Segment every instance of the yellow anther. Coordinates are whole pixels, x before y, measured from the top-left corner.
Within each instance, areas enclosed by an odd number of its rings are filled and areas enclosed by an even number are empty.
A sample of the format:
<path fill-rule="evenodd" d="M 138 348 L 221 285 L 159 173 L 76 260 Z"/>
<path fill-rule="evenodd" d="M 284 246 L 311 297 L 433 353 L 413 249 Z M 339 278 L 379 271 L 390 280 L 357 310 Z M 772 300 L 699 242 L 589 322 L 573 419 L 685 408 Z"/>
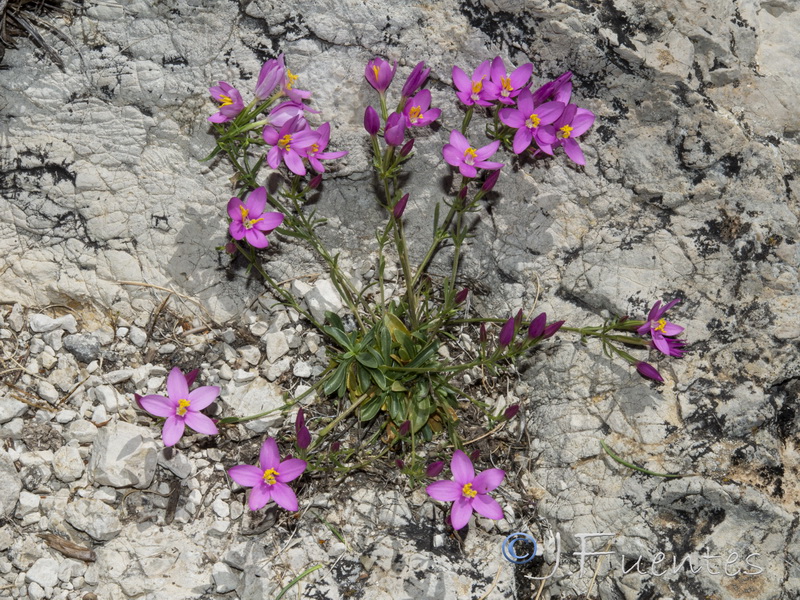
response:
<path fill-rule="evenodd" d="M 539 116 L 535 113 L 534 113 L 529 116 L 527 120 L 526 125 L 531 128 L 537 128 L 540 124 L 540 120 Z"/>
<path fill-rule="evenodd" d="M 512 90 L 513 92 L 513 88 L 510 77 L 503 76 L 501 79 L 502 90 L 501 94 L 506 98 Z"/>
<path fill-rule="evenodd" d="M 286 134 L 279 140 L 278 145 L 279 147 L 284 149 L 287 151 L 291 150 L 290 145 L 292 138 L 292 134 Z"/>
<path fill-rule="evenodd" d="M 176 414 L 179 416 L 184 416 L 187 412 L 190 405 L 190 401 L 186 399 L 180 399 L 178 404 L 178 408 L 176 410 Z"/>
<path fill-rule="evenodd" d="M 319 151 L 319 147 L 318 144 L 314 143 L 310 147 L 307 152 L 311 155 L 317 155 L 315 154 Z"/>
<path fill-rule="evenodd" d="M 563 139 L 566 139 L 570 137 L 571 131 L 574 129 L 569 125 L 563 125 L 559 130 L 559 137 Z"/>
<path fill-rule="evenodd" d="M 292 87 L 297 80 L 298 76 L 293 74 L 289 69 L 286 69 L 286 74 L 288 81 L 286 84 L 286 88 L 288 89 L 292 89 Z"/>
<path fill-rule="evenodd" d="M 262 216 L 261 218 L 255 219 L 243 220 L 243 224 L 246 229 L 248 230 L 252 228 L 254 224 L 264 219 Z"/>
<path fill-rule="evenodd" d="M 222 107 L 231 105 L 233 104 L 233 100 L 228 96 L 224 95 L 220 95 L 219 99 Z"/>
<path fill-rule="evenodd" d="M 263 479 L 267 484 L 273 485 L 277 482 L 276 477 L 280 473 L 273 469 L 264 470 Z"/>
<path fill-rule="evenodd" d="M 380 69 L 378 65 L 373 65 L 372 68 L 375 79 L 378 80 L 379 74 Z"/>
<path fill-rule="evenodd" d="M 667 323 L 665 319 L 661 319 L 656 323 L 658 323 L 656 327 L 653 328 L 654 331 L 664 333 L 665 328 L 666 324 Z"/>
<path fill-rule="evenodd" d="M 473 498 L 477 496 L 477 491 L 472 488 L 472 483 L 468 483 L 463 486 L 462 490 L 462 494 L 466 497 L 471 498 Z"/>
<path fill-rule="evenodd" d="M 477 156 L 477 152 L 475 148 L 469 146 L 464 152 L 464 162 L 469 165 L 473 165 L 475 160 Z"/>
<path fill-rule="evenodd" d="M 247 220 L 249 213 L 248 209 L 245 208 L 244 205 L 240 205 L 239 208 L 243 222 L 247 221 Z"/>
<path fill-rule="evenodd" d="M 415 106 L 410 109 L 409 114 L 409 119 L 414 123 L 419 120 L 422 116 L 422 112 L 420 106 Z"/>
<path fill-rule="evenodd" d="M 481 92 L 482 90 L 482 80 L 478 81 L 473 81 L 472 86 L 472 92 L 473 94 L 477 94 Z"/>

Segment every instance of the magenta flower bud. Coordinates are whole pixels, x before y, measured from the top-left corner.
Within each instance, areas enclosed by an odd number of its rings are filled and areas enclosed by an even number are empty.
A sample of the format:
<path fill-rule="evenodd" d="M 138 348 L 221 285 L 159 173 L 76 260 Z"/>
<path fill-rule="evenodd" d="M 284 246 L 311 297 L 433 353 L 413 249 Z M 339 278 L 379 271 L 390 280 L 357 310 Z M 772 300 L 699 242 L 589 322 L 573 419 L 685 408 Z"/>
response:
<path fill-rule="evenodd" d="M 425 69 L 425 64 L 423 60 L 417 64 L 412 71 L 405 83 L 402 89 L 402 96 L 407 98 L 412 96 L 424 83 L 430 73 L 430 69 Z"/>
<path fill-rule="evenodd" d="M 515 404 L 510 406 L 505 410 L 504 415 L 504 420 L 510 420 L 516 416 L 520 410 L 520 406 L 517 404 Z"/>
<path fill-rule="evenodd" d="M 472 462 L 476 462 L 480 456 L 480 450 L 476 448 L 469 456 L 469 457 Z"/>
<path fill-rule="evenodd" d="M 543 312 L 533 319 L 529 327 L 528 332 L 528 338 L 535 338 L 542 337 L 544 334 L 546 323 L 546 313 Z"/>
<path fill-rule="evenodd" d="M 369 135 L 376 135 L 380 128 L 380 118 L 376 110 L 371 106 L 367 106 L 364 117 L 364 126 Z"/>
<path fill-rule="evenodd" d="M 401 437 L 405 437 L 409 433 L 411 426 L 410 420 L 405 420 L 402 424 L 399 429 L 399 436 Z"/>
<path fill-rule="evenodd" d="M 259 100 L 266 100 L 272 93 L 278 85 L 284 83 L 285 67 L 283 60 L 283 54 L 277 59 L 271 59 L 265 62 L 259 74 L 254 94 Z"/>
<path fill-rule="evenodd" d="M 465 186 L 464 187 L 460 189 L 458 196 L 459 200 L 464 200 L 467 196 L 468 192 L 468 188 L 469 187 Z"/>
<path fill-rule="evenodd" d="M 500 175 L 501 170 L 494 170 L 486 179 L 482 186 L 482 191 L 487 192 L 491 191 L 495 186 Z"/>
<path fill-rule="evenodd" d="M 187 384 L 187 385 L 191 386 L 194 382 L 196 378 L 199 373 L 199 369 L 194 369 L 186 374 L 185 377 Z"/>
<path fill-rule="evenodd" d="M 464 302 L 467 298 L 469 294 L 469 288 L 464 288 L 456 294 L 455 299 L 456 304 L 460 304 Z"/>
<path fill-rule="evenodd" d="M 544 339 L 547 339 L 553 336 L 561 327 L 566 321 L 557 321 L 551 324 L 544 329 L 543 336 Z"/>
<path fill-rule="evenodd" d="M 657 370 L 653 366 L 648 363 L 644 362 L 639 362 L 636 364 L 636 368 L 640 375 L 644 377 L 658 382 L 663 384 L 663 378 Z"/>
<path fill-rule="evenodd" d="M 232 256 L 234 254 L 238 251 L 234 242 L 229 242 L 224 245 L 225 252 Z"/>
<path fill-rule="evenodd" d="M 304 411 L 302 407 L 298 409 L 298 410 L 295 422 L 295 429 L 297 433 L 305 426 L 305 422 Z"/>
<path fill-rule="evenodd" d="M 400 459 L 396 459 L 395 463 L 396 463 L 397 468 L 402 470 L 404 467 L 404 461 Z"/>
<path fill-rule="evenodd" d="M 395 112 L 388 116 L 385 128 L 384 137 L 387 144 L 393 146 L 398 146 L 403 143 L 405 134 L 405 121 L 402 114 Z"/>
<path fill-rule="evenodd" d="M 398 201 L 393 210 L 393 215 L 396 220 L 402 217 L 408 201 L 409 195 L 407 192 L 402 198 Z"/>
<path fill-rule="evenodd" d="M 499 345 L 502 347 L 507 347 L 511 342 L 514 336 L 515 330 L 515 317 L 510 317 L 503 326 L 499 335 Z"/>
<path fill-rule="evenodd" d="M 395 61 L 394 66 L 390 66 L 388 62 L 379 57 L 375 57 L 366 64 L 365 71 L 365 77 L 369 84 L 381 94 L 388 88 L 392 81 L 395 74 L 397 64 Z"/>
<path fill-rule="evenodd" d="M 435 461 L 429 465 L 426 469 L 426 477 L 433 478 L 439 475 L 442 471 L 444 467 L 444 461 Z"/>
<path fill-rule="evenodd" d="M 415 140 L 414 137 L 407 142 L 405 144 L 401 149 L 398 154 L 402 157 L 406 156 L 410 153 L 413 148 Z"/>
<path fill-rule="evenodd" d="M 338 440 L 331 445 L 330 450 L 333 452 L 338 452 L 341 448 L 341 444 Z"/>
<path fill-rule="evenodd" d="M 520 309 L 514 318 L 515 329 L 517 329 L 521 326 L 523 318 L 523 313 L 522 309 Z"/>
<path fill-rule="evenodd" d="M 483 344 L 487 342 L 488 338 L 485 323 L 481 323 L 480 325 L 479 334 L 479 340 L 481 344 Z"/>
<path fill-rule="evenodd" d="M 297 444 L 298 448 L 302 449 L 306 449 L 310 446 L 311 442 L 311 436 L 309 431 L 307 427 L 303 426 L 297 431 Z"/>
<path fill-rule="evenodd" d="M 320 173 L 310 180 L 308 186 L 310 189 L 314 189 L 318 188 L 322 181 L 322 174 Z"/>

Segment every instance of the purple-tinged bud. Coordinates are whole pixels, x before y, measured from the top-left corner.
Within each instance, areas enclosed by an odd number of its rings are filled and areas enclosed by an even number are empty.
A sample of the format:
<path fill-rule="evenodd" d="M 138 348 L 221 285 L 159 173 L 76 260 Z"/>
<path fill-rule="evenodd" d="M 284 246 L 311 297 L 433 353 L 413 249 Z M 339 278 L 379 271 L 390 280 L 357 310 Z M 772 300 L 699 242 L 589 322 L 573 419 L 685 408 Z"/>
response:
<path fill-rule="evenodd" d="M 397 468 L 402 470 L 404 467 L 404 461 L 400 459 L 396 459 L 395 463 L 397 467 Z"/>
<path fill-rule="evenodd" d="M 404 212 L 409 198 L 409 194 L 407 193 L 398 201 L 393 210 L 393 215 L 395 219 L 400 219 Z"/>
<path fill-rule="evenodd" d="M 544 334 L 546 323 L 546 313 L 543 312 L 533 319 L 529 327 L 528 332 L 528 338 L 535 338 L 542 337 Z"/>
<path fill-rule="evenodd" d="M 399 436 L 401 437 L 405 437 L 409 433 L 411 426 L 410 420 L 405 420 L 401 425 L 399 429 Z"/>
<path fill-rule="evenodd" d="M 482 186 L 482 191 L 487 192 L 492 190 L 496 184 L 501 172 L 498 168 L 497 170 L 491 171 L 490 175 L 486 179 Z"/>
<path fill-rule="evenodd" d="M 186 374 L 185 377 L 187 385 L 187 386 L 191 386 L 194 382 L 196 378 L 199 373 L 199 369 L 194 369 Z"/>
<path fill-rule="evenodd" d="M 314 189 L 318 188 L 322 181 L 322 173 L 318 174 L 310 180 L 308 186 L 310 189 Z"/>
<path fill-rule="evenodd" d="M 413 148 L 415 141 L 414 137 L 407 142 L 403 146 L 399 152 L 399 156 L 403 157 L 407 156 Z"/>
<path fill-rule="evenodd" d="M 504 420 L 510 420 L 516 416 L 520 410 L 520 406 L 517 404 L 515 404 L 510 406 L 505 410 L 504 415 Z"/>
<path fill-rule="evenodd" d="M 523 313 L 522 309 L 520 309 L 514 318 L 515 329 L 519 329 L 522 323 L 523 317 Z"/>
<path fill-rule="evenodd" d="M 481 323 L 480 325 L 479 334 L 479 340 L 481 344 L 482 344 L 486 343 L 488 338 L 485 323 Z"/>
<path fill-rule="evenodd" d="M 338 452 L 341 448 L 341 444 L 338 440 L 331 445 L 330 450 L 333 452 Z"/>
<path fill-rule="evenodd" d="M 365 70 L 365 77 L 369 84 L 379 92 L 382 93 L 388 88 L 392 81 L 397 67 L 397 62 L 395 61 L 394 66 L 390 66 L 388 62 L 379 57 L 376 57 L 367 63 Z"/>
<path fill-rule="evenodd" d="M 391 146 L 398 146 L 403 143 L 405 134 L 405 120 L 402 114 L 395 112 L 388 116 L 384 134 L 384 138 L 387 144 Z"/>
<path fill-rule="evenodd" d="M 426 476 L 430 478 L 434 478 L 440 474 L 444 468 L 445 463 L 442 461 L 435 461 L 429 465 L 426 469 Z"/>
<path fill-rule="evenodd" d="M 515 317 L 510 317 L 503 326 L 500 332 L 499 337 L 499 345 L 502 347 L 506 347 L 510 344 L 513 339 L 515 331 Z"/>
<path fill-rule="evenodd" d="M 470 459 L 473 463 L 477 461 L 480 456 L 480 450 L 476 448 L 469 456 Z"/>
<path fill-rule="evenodd" d="M 467 298 L 469 294 L 469 288 L 464 288 L 456 294 L 455 298 L 455 302 L 456 304 L 460 304 L 464 302 Z"/>
<path fill-rule="evenodd" d="M 304 411 L 302 407 L 298 409 L 298 410 L 295 422 L 295 428 L 296 432 L 299 432 L 301 428 L 305 427 L 305 422 Z"/>
<path fill-rule="evenodd" d="M 283 59 L 283 54 L 277 59 L 271 59 L 265 62 L 261 69 L 258 77 L 254 95 L 260 100 L 266 100 L 278 85 L 283 83 L 285 74 L 285 67 Z"/>
<path fill-rule="evenodd" d="M 663 384 L 663 378 L 657 370 L 653 366 L 648 363 L 644 362 L 639 362 L 636 364 L 636 368 L 640 375 L 644 377 L 658 382 Z"/>
<path fill-rule="evenodd" d="M 307 427 L 303 426 L 297 431 L 297 444 L 298 448 L 302 449 L 306 449 L 310 446 L 311 442 L 311 436 L 309 431 Z"/>
<path fill-rule="evenodd" d="M 376 110 L 371 105 L 366 107 L 364 117 L 364 127 L 369 135 L 376 135 L 380 128 L 380 118 Z"/>
<path fill-rule="evenodd" d="M 231 241 L 231 242 L 226 243 L 224 247 L 226 253 L 230 254 L 228 255 L 233 255 L 237 252 L 237 248 L 235 243 Z"/>
<path fill-rule="evenodd" d="M 553 336 L 562 326 L 566 322 L 562 320 L 563 321 L 557 321 L 551 324 L 544 329 L 543 336 L 544 339 L 547 339 Z"/>
<path fill-rule="evenodd" d="M 415 94 L 418 89 L 422 86 L 430 73 L 430 69 L 425 69 L 425 64 L 423 60 L 415 66 L 404 85 L 401 92 L 403 97 L 408 98 Z"/>
<path fill-rule="evenodd" d="M 466 184 L 464 187 L 460 189 L 458 196 L 459 200 L 463 200 L 467 197 L 468 191 L 468 187 Z"/>

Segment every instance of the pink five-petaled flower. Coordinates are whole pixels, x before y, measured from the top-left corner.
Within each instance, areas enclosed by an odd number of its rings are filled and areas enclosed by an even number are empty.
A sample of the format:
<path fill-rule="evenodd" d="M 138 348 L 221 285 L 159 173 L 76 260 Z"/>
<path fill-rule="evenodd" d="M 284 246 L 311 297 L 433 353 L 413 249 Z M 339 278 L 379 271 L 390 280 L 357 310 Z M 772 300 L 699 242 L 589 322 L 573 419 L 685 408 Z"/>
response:
<path fill-rule="evenodd" d="M 661 301 L 657 301 L 650 310 L 647 321 L 636 330 L 641 336 L 650 333 L 654 347 L 666 355 L 677 356 L 681 356 L 675 352 L 681 349 L 677 348 L 674 343 L 670 344 L 664 336 L 675 336 L 684 331 L 684 328 L 667 321 L 663 316 L 667 311 L 681 300 L 677 298 L 661 307 Z"/>
<path fill-rule="evenodd" d="M 570 159 L 578 165 L 585 165 L 584 154 L 575 138 L 586 132 L 594 123 L 595 115 L 589 110 L 580 108 L 573 104 L 568 104 L 557 120 L 553 123 L 556 139 L 550 148 L 546 149 L 544 144 L 539 146 L 548 154 L 552 154 L 552 148 L 562 146 Z"/>
<path fill-rule="evenodd" d="M 321 125 L 315 133 L 318 135 L 317 139 L 306 148 L 303 154 L 308 159 L 311 166 L 317 173 L 325 172 L 325 167 L 319 160 L 330 160 L 340 158 L 348 154 L 348 151 L 324 152 L 330 140 L 330 124 L 326 122 Z"/>
<path fill-rule="evenodd" d="M 267 162 L 272 169 L 278 169 L 282 160 L 293 173 L 302 176 L 306 174 L 306 168 L 301 157 L 305 156 L 305 152 L 318 138 L 317 133 L 303 128 L 306 121 L 299 115 L 284 123 L 279 132 L 270 127 L 265 127 L 262 133 L 262 137 L 266 143 L 273 146 L 267 154 Z"/>
<path fill-rule="evenodd" d="M 477 168 L 492 170 L 503 168 L 503 163 L 487 161 L 497 150 L 500 144 L 499 139 L 479 149 L 474 148 L 463 134 L 457 130 L 451 130 L 450 142 L 443 147 L 443 155 L 446 162 L 454 167 L 458 167 L 462 176 L 473 179 L 477 174 Z"/>
<path fill-rule="evenodd" d="M 441 113 L 441 109 L 435 108 L 430 110 L 431 94 L 428 89 L 423 89 L 410 99 L 403 109 L 403 113 L 408 127 L 414 126 L 419 127 L 428 125 L 437 119 Z"/>
<path fill-rule="evenodd" d="M 167 389 L 168 397 L 157 395 L 148 395 L 138 399 L 139 405 L 148 412 L 154 415 L 166 418 L 162 432 L 162 439 L 166 447 L 175 445 L 183 434 L 187 425 L 196 432 L 208 435 L 218 434 L 218 430 L 213 421 L 199 411 L 209 406 L 219 396 L 220 388 L 216 386 L 203 386 L 189 392 L 189 383 L 178 367 L 174 367 L 170 372 L 167 381 Z"/>
<path fill-rule="evenodd" d="M 472 78 L 469 78 L 461 68 L 454 66 L 452 70 L 452 76 L 453 82 L 457 90 L 456 94 L 460 101 L 467 106 L 471 106 L 475 104 L 482 106 L 491 106 L 492 95 L 484 87 L 484 80 L 487 80 L 490 74 L 491 63 L 487 60 L 477 67 L 473 73 Z"/>
<path fill-rule="evenodd" d="M 506 70 L 502 59 L 498 56 L 492 61 L 490 72 L 491 79 L 483 83 L 489 97 L 503 104 L 511 105 L 515 104 L 513 100 L 528 83 L 533 69 L 532 63 L 527 63 L 517 68 L 509 74 Z"/>
<path fill-rule="evenodd" d="M 222 123 L 232 121 L 244 108 L 244 104 L 240 94 L 237 90 L 224 81 L 220 81 L 218 86 L 214 86 L 209 89 L 210 94 L 216 101 L 220 102 L 219 111 L 206 119 L 210 122 L 215 123 Z"/>
<path fill-rule="evenodd" d="M 556 135 L 551 124 L 560 116 L 565 106 L 562 102 L 548 102 L 535 106 L 531 93 L 528 89 L 523 89 L 517 99 L 517 108 L 502 108 L 498 113 L 500 119 L 504 124 L 517 130 L 513 140 L 513 150 L 515 154 L 520 154 L 526 150 L 534 139 L 543 151 L 552 155 L 552 146 L 556 141 Z"/>
<path fill-rule="evenodd" d="M 298 510 L 298 502 L 294 491 L 286 484 L 300 476 L 306 469 L 307 463 L 302 459 L 290 458 L 281 462 L 279 452 L 276 441 L 270 437 L 264 443 L 261 448 L 259 461 L 260 467 L 249 465 L 238 465 L 230 468 L 227 473 L 235 482 L 243 486 L 252 488 L 249 498 L 249 506 L 251 510 L 258 510 L 272 500 L 282 508 L 294 512 Z"/>
<path fill-rule="evenodd" d="M 455 450 L 451 463 L 452 481 L 438 481 L 427 486 L 426 493 L 437 501 L 454 502 L 451 514 L 451 524 L 455 530 L 459 530 L 466 526 L 474 510 L 484 517 L 496 520 L 502 519 L 504 515 L 501 506 L 487 494 L 498 487 L 504 479 L 505 473 L 502 469 L 489 469 L 476 476 L 472 462 L 468 456 L 460 450 Z"/>
<path fill-rule="evenodd" d="M 238 198 L 231 198 L 227 207 L 228 214 L 232 220 L 229 230 L 232 237 L 237 240 L 245 239 L 252 246 L 256 248 L 266 248 L 269 243 L 265 235 L 279 226 L 283 221 L 285 215 L 275 212 L 263 212 L 266 206 L 267 194 L 266 190 L 263 186 L 251 191 L 244 203 Z"/>
<path fill-rule="evenodd" d="M 390 66 L 388 62 L 379 57 L 375 57 L 366 64 L 365 71 L 365 77 L 369 84 L 377 91 L 382 94 L 388 88 L 392 81 L 396 71 L 397 63 L 395 60 L 394 66 Z"/>

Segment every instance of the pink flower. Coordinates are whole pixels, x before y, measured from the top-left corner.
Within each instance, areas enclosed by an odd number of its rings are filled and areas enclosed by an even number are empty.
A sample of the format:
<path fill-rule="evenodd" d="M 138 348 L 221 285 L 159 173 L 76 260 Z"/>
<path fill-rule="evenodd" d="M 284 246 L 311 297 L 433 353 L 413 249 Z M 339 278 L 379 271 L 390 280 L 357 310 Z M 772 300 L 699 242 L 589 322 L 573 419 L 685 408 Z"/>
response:
<path fill-rule="evenodd" d="M 240 94 L 237 90 L 224 81 L 220 81 L 218 86 L 214 86 L 209 89 L 210 95 L 220 103 L 219 111 L 206 119 L 213 123 L 222 123 L 232 121 L 244 108 L 244 104 Z"/>
<path fill-rule="evenodd" d="M 319 160 L 330 160 L 340 158 L 348 154 L 347 151 L 324 152 L 329 142 L 330 136 L 330 124 L 326 122 L 321 125 L 316 131 L 317 139 L 306 148 L 303 154 L 309 161 L 310 165 L 317 173 L 321 173 L 325 171 L 325 167 Z"/>
<path fill-rule="evenodd" d="M 426 69 L 424 61 L 422 61 L 417 64 L 409 75 L 401 91 L 402 97 L 407 98 L 411 97 L 424 83 L 430 72 L 430 68 Z"/>
<path fill-rule="evenodd" d="M 306 469 L 307 463 L 301 459 L 291 458 L 281 462 L 278 447 L 274 438 L 268 438 L 262 446 L 259 459 L 260 467 L 249 465 L 238 465 L 230 468 L 227 473 L 235 482 L 243 486 L 252 488 L 249 498 L 249 506 L 251 510 L 257 510 L 263 507 L 273 499 L 281 508 L 294 512 L 298 510 L 298 503 L 294 491 L 286 484 L 300 476 Z"/>
<path fill-rule="evenodd" d="M 267 119 L 268 125 L 277 128 L 283 127 L 289 121 L 296 117 L 299 117 L 298 124 L 298 130 L 306 127 L 305 112 L 319 113 L 311 109 L 301 102 L 289 100 L 279 104 L 271 109 Z"/>
<path fill-rule="evenodd" d="M 548 154 L 552 154 L 555 147 L 562 146 L 570 159 L 578 165 L 585 165 L 584 154 L 575 138 L 586 132 L 592 125 L 596 116 L 589 110 L 580 108 L 573 104 L 568 104 L 558 119 L 553 123 L 556 139 L 552 144 L 540 144 L 541 149 Z"/>
<path fill-rule="evenodd" d="M 454 84 L 458 90 L 456 94 L 460 101 L 469 107 L 475 104 L 482 106 L 491 106 L 492 95 L 484 87 L 484 80 L 488 80 L 490 72 L 490 63 L 487 59 L 477 67 L 473 73 L 472 78 L 469 78 L 461 68 L 454 66 L 452 70 L 452 77 Z"/>
<path fill-rule="evenodd" d="M 523 88 L 517 99 L 517 108 L 502 108 L 498 113 L 499 118 L 504 124 L 517 130 L 513 140 L 513 150 L 515 154 L 520 154 L 528 148 L 533 140 L 545 152 L 552 155 L 552 146 L 557 140 L 552 124 L 560 116 L 565 106 L 562 102 L 549 102 L 536 106 L 529 90 Z"/>
<path fill-rule="evenodd" d="M 476 476 L 472 462 L 468 456 L 460 450 L 455 450 L 451 462 L 451 471 L 453 475 L 453 481 L 438 481 L 427 486 L 426 493 L 437 501 L 454 502 L 451 514 L 451 522 L 454 529 L 459 530 L 466 526 L 470 519 L 473 511 L 489 519 L 500 520 L 504 516 L 501 506 L 487 494 L 498 487 L 504 479 L 505 473 L 502 469 L 489 469 Z"/>
<path fill-rule="evenodd" d="M 533 64 L 529 63 L 522 65 L 509 74 L 506 70 L 502 59 L 498 56 L 492 61 L 490 72 L 491 79 L 483 84 L 488 96 L 504 104 L 510 105 L 514 104 L 513 98 L 517 97 L 522 89 L 526 87 L 531 76 L 533 68 Z"/>
<path fill-rule="evenodd" d="M 300 90 L 293 88 L 299 76 L 293 74 L 288 68 L 285 68 L 284 78 L 282 86 L 282 90 L 285 95 L 289 97 L 291 101 L 299 102 L 310 97 L 312 95 L 310 91 Z M 283 55 L 280 56 L 281 60 Z"/>
<path fill-rule="evenodd" d="M 306 169 L 302 158 L 309 147 L 317 140 L 318 136 L 315 132 L 304 129 L 305 121 L 301 116 L 296 116 L 284 124 L 279 131 L 266 126 L 261 134 L 266 143 L 273 146 L 267 154 L 267 162 L 272 169 L 277 169 L 283 161 L 289 170 L 298 175 L 306 175 Z"/>
<path fill-rule="evenodd" d="M 430 109 L 431 95 L 429 89 L 423 89 L 407 102 L 403 110 L 407 127 L 415 126 L 418 127 L 425 126 L 435 121 L 441 115 L 441 110 L 437 108 Z"/>
<path fill-rule="evenodd" d="M 238 198 L 231 198 L 227 207 L 228 214 L 232 220 L 229 229 L 231 236 L 237 240 L 245 239 L 252 246 L 258 248 L 266 248 L 269 243 L 265 235 L 279 226 L 283 221 L 285 215 L 275 212 L 264 212 L 266 205 L 267 195 L 265 187 L 259 187 L 251 192 L 244 203 Z"/>
<path fill-rule="evenodd" d="M 451 130 L 450 143 L 443 146 L 443 156 L 447 163 L 458 168 L 462 176 L 470 178 L 476 177 L 478 168 L 493 170 L 502 168 L 502 163 L 486 161 L 497 151 L 500 143 L 499 139 L 479 149 L 473 148 L 466 137 L 457 130 Z"/>
<path fill-rule="evenodd" d="M 572 85 L 571 81 L 572 73 L 568 71 L 564 73 L 556 79 L 543 85 L 532 94 L 535 106 L 541 104 L 549 99 L 554 101 L 561 102 L 566 105 L 571 97 Z"/>
<path fill-rule="evenodd" d="M 404 142 L 405 136 L 405 121 L 402 114 L 395 112 L 390 114 L 387 120 L 384 131 L 384 139 L 388 145 L 394 146 L 398 146 Z"/>
<path fill-rule="evenodd" d="M 285 69 L 283 53 L 276 59 L 271 59 L 265 62 L 260 71 L 254 94 L 260 100 L 266 100 L 272 93 L 278 85 L 283 83 L 285 75 Z"/>
<path fill-rule="evenodd" d="M 189 392 L 187 379 L 177 367 L 176 367 L 171 370 L 167 380 L 167 387 L 168 397 L 157 395 L 148 395 L 138 399 L 139 405 L 145 410 L 153 415 L 166 418 L 162 432 L 162 439 L 166 447 L 173 446 L 181 438 L 187 425 L 196 432 L 208 435 L 214 435 L 218 433 L 218 429 L 210 418 L 199 412 L 210 405 L 219 395 L 220 388 L 216 386 L 203 386 Z"/>
<path fill-rule="evenodd" d="M 681 356 L 675 352 L 681 351 L 682 345 L 678 347 L 673 339 L 671 345 L 665 336 L 675 336 L 683 332 L 684 328 L 667 321 L 663 316 L 667 311 L 681 300 L 676 298 L 661 308 L 661 301 L 657 301 L 651 309 L 648 315 L 648 320 L 636 330 L 641 336 L 650 333 L 653 345 L 664 354 L 674 356 Z"/>
<path fill-rule="evenodd" d="M 365 70 L 365 77 L 369 84 L 381 94 L 388 88 L 392 81 L 396 71 L 397 65 L 396 60 L 393 66 L 390 66 L 388 62 L 379 57 L 376 57 L 367 63 Z"/>

